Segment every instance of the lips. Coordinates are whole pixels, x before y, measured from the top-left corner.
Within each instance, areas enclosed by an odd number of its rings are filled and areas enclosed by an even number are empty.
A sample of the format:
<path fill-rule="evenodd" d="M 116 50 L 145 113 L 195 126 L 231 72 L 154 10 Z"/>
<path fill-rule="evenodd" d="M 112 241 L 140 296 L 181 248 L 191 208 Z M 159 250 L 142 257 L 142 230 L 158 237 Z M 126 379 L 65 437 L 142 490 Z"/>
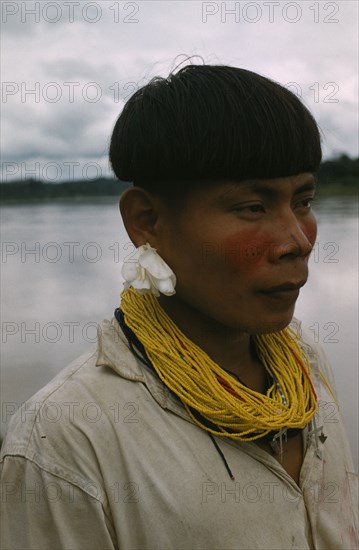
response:
<path fill-rule="evenodd" d="M 273 286 L 261 291 L 261 292 L 266 293 L 271 293 L 291 291 L 299 290 L 306 282 L 306 280 L 302 281 L 296 282 L 286 282 L 280 285 Z"/>
<path fill-rule="evenodd" d="M 279 300 L 295 301 L 298 297 L 301 288 L 307 281 L 301 281 L 299 282 L 288 282 L 268 288 L 259 292 L 270 299 Z"/>

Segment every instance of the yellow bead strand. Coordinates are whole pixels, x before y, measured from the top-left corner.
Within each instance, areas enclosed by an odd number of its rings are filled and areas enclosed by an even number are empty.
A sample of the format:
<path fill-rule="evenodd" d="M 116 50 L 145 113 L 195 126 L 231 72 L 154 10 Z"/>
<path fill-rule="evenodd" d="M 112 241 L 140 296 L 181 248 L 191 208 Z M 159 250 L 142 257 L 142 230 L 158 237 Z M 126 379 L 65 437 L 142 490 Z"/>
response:
<path fill-rule="evenodd" d="M 199 347 L 183 333 L 161 307 L 156 297 L 149 293 L 142 295 L 131 287 L 121 294 L 121 308 L 125 315 L 125 322 L 144 346 L 149 359 L 161 380 L 171 390 L 181 399 L 188 413 L 195 422 L 204 429 L 216 435 L 223 435 L 238 440 L 252 441 L 260 438 L 272 431 L 278 431 L 283 428 L 304 428 L 313 417 L 317 409 L 316 397 L 310 378 L 308 359 L 298 344 L 296 334 L 289 328 L 271 334 L 255 335 L 254 339 L 259 357 L 269 375 L 278 381 L 270 387 L 265 395 L 255 391 L 242 384 L 218 365 Z M 197 411 L 203 418 L 219 429 L 213 429 L 205 425 L 193 415 L 192 410 Z M 230 390 L 222 385 L 217 376 L 223 380 Z M 286 400 L 284 405 L 280 388 Z"/>

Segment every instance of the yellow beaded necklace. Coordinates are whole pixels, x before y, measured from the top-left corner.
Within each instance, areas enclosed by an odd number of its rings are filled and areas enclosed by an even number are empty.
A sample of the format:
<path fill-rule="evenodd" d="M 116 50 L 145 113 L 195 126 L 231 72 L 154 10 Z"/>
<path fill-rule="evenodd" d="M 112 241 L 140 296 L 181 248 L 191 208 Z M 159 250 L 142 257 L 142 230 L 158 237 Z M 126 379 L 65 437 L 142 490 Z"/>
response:
<path fill-rule="evenodd" d="M 250 389 L 224 370 L 182 332 L 166 313 L 152 294 L 140 294 L 131 287 L 121 294 L 121 308 L 125 316 L 126 323 L 144 346 L 148 357 L 158 375 L 165 385 L 179 397 L 194 422 L 212 434 L 226 436 L 237 440 L 252 441 L 264 437 L 270 432 L 284 430 L 288 428 L 304 428 L 313 417 L 317 409 L 316 395 L 309 374 L 309 361 L 297 342 L 296 334 L 289 327 L 275 333 L 254 336 L 258 354 L 267 372 L 274 381 L 265 395 Z M 203 423 L 191 411 L 195 411 L 214 428 Z"/>

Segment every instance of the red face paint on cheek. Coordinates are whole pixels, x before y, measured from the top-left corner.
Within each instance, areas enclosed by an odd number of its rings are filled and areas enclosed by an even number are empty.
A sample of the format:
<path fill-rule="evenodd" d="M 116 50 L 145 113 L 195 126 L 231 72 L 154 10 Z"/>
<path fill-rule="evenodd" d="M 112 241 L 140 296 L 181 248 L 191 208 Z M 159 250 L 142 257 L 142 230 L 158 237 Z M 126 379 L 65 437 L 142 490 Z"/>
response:
<path fill-rule="evenodd" d="M 273 235 L 273 231 L 255 230 L 251 230 L 241 231 L 230 236 L 222 242 L 221 247 L 225 264 L 236 273 L 252 272 L 256 271 L 269 260 L 274 254 L 285 253 L 285 248 L 281 249 L 286 242 L 281 240 L 282 233 L 278 238 L 278 234 Z M 309 214 L 300 225 L 300 229 L 313 247 L 317 234 L 317 227 L 316 220 L 313 214 Z"/>
<path fill-rule="evenodd" d="M 261 264 L 265 261 L 267 251 L 270 244 L 270 236 L 263 232 L 259 233 L 258 231 L 242 231 L 229 237 L 223 241 L 222 246 L 224 261 L 234 272 L 251 272 L 257 270 Z"/>

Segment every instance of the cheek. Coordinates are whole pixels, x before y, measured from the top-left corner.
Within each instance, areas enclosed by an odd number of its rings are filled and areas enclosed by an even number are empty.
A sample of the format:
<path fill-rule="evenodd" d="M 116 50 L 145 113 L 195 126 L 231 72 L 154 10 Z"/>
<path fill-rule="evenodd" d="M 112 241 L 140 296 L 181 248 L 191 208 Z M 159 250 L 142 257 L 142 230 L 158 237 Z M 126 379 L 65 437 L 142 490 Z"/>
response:
<path fill-rule="evenodd" d="M 223 241 L 221 245 L 222 254 L 224 262 L 232 271 L 244 273 L 245 272 L 251 273 L 257 270 L 266 262 L 267 254 L 273 244 L 273 235 L 269 230 L 268 232 L 262 231 L 260 233 L 256 231 L 242 231 L 232 235 Z M 301 229 L 306 236 L 310 243 L 314 246 L 317 234 L 317 225 L 315 217 L 312 213 L 301 225 Z"/>
<path fill-rule="evenodd" d="M 251 231 L 246 232 L 242 231 L 240 233 L 232 235 L 223 241 L 222 246 L 224 262 L 230 269 L 236 273 L 240 271 L 242 273 L 246 272 L 250 273 L 257 270 L 265 260 L 266 255 L 266 251 L 271 242 L 270 234 L 264 233 L 258 234 L 257 232 Z"/>

